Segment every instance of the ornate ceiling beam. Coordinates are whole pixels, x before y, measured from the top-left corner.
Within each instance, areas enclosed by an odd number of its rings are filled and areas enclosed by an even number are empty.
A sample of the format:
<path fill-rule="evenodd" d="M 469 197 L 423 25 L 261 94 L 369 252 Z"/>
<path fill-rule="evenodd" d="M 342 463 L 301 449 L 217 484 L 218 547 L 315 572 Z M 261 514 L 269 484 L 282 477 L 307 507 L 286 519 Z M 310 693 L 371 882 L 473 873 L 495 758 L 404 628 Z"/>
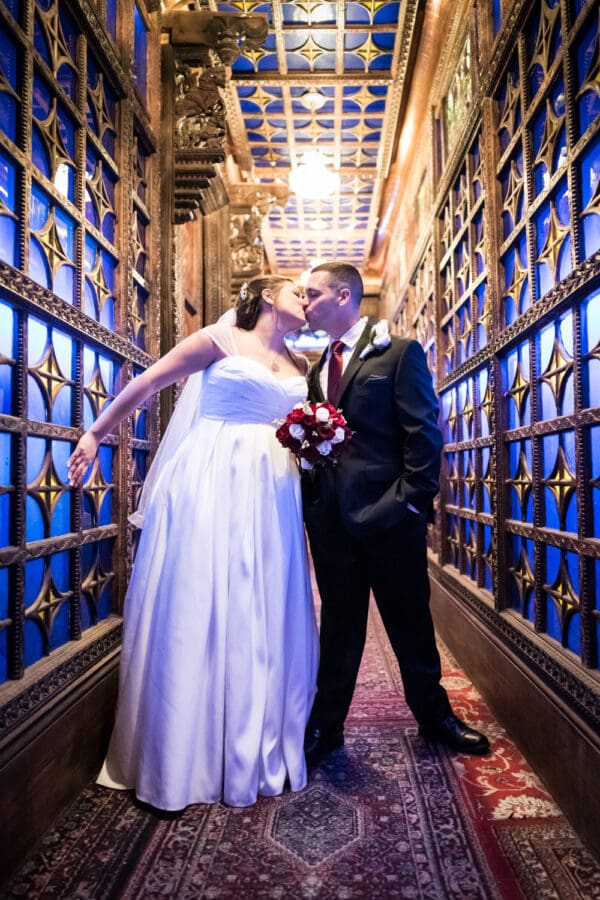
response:
<path fill-rule="evenodd" d="M 229 76 L 228 68 L 238 56 L 243 46 L 257 50 L 268 34 L 267 16 L 230 13 L 217 14 L 207 9 L 195 10 L 172 9 L 164 14 L 161 21 L 163 54 L 167 70 L 163 72 L 163 85 L 172 84 L 173 96 L 164 108 L 170 112 L 163 139 L 166 152 L 165 161 L 169 160 L 173 170 L 172 207 L 174 224 L 178 224 L 195 218 L 202 209 L 202 193 L 210 184 L 216 173 L 214 165 L 225 160 L 226 110 L 226 87 Z"/>

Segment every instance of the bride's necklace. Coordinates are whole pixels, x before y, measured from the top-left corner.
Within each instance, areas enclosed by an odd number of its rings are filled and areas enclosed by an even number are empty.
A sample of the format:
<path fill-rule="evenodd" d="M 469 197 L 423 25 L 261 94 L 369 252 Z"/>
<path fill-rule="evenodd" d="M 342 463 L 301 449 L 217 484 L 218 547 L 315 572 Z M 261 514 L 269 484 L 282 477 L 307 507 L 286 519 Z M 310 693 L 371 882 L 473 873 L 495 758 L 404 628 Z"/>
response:
<path fill-rule="evenodd" d="M 281 367 L 279 359 L 277 354 L 269 348 L 267 343 L 265 343 L 261 336 L 257 332 L 256 335 L 259 341 L 268 355 L 270 354 L 270 358 L 268 362 L 268 367 L 271 371 L 275 372 L 279 372 Z"/>

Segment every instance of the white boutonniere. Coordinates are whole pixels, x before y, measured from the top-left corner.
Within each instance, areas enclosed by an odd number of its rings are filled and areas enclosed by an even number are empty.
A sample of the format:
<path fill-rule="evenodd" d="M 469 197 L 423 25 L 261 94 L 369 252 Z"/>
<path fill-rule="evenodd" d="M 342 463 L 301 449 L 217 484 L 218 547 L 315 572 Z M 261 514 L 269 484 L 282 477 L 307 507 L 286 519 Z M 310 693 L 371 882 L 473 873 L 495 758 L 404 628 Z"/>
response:
<path fill-rule="evenodd" d="M 359 357 L 360 361 L 365 359 L 374 352 L 381 352 L 387 348 L 391 343 L 391 338 L 389 331 L 388 322 L 384 319 L 375 324 L 372 328 L 369 337 L 369 341 L 360 353 Z"/>

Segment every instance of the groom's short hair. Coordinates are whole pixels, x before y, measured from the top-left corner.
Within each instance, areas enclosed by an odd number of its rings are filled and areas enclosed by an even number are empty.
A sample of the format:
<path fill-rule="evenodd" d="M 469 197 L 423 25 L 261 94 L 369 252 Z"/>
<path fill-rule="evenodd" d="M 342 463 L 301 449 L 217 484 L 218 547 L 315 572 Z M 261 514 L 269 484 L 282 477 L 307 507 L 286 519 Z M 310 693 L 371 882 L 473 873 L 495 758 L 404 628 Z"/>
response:
<path fill-rule="evenodd" d="M 348 287 L 350 291 L 352 300 L 357 306 L 360 304 L 364 291 L 364 286 L 362 278 L 356 267 L 349 263 L 339 261 L 323 262 L 311 269 L 311 272 L 328 272 L 335 289 L 339 289 L 343 287 Z"/>

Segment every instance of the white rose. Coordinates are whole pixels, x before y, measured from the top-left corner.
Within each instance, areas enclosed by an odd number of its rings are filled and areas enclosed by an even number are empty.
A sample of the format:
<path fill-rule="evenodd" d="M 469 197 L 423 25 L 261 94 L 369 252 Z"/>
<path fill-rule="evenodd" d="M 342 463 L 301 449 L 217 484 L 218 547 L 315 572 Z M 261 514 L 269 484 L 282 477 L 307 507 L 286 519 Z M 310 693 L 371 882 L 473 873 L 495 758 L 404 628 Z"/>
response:
<path fill-rule="evenodd" d="M 325 440 L 316 445 L 318 451 L 322 456 L 326 456 L 330 454 L 332 449 L 332 441 Z"/>
<path fill-rule="evenodd" d="M 305 413 L 305 414 L 310 415 L 312 414 L 312 408 L 310 402 L 306 401 L 305 403 L 301 405 L 301 407 Z"/>
<path fill-rule="evenodd" d="M 316 409 L 315 416 L 318 422 L 323 423 L 329 421 L 329 412 L 325 407 L 321 406 Z"/>
<path fill-rule="evenodd" d="M 301 441 L 304 439 L 305 434 L 305 430 L 300 424 L 294 423 L 289 426 L 289 434 L 295 439 Z"/>
<path fill-rule="evenodd" d="M 293 408 L 294 409 L 304 409 L 305 404 L 302 402 L 298 402 L 300 403 L 295 404 Z"/>
<path fill-rule="evenodd" d="M 341 426 L 336 427 L 334 436 L 331 439 L 331 443 L 336 444 L 342 442 L 345 438 L 345 431 Z"/>
<path fill-rule="evenodd" d="M 371 337 L 371 342 L 376 348 L 381 349 L 386 347 L 391 343 L 391 339 L 389 333 L 387 320 L 381 320 L 374 326 Z"/>
<path fill-rule="evenodd" d="M 313 464 L 304 458 L 300 458 L 300 465 L 302 469 L 307 470 L 312 470 L 313 468 Z"/>

